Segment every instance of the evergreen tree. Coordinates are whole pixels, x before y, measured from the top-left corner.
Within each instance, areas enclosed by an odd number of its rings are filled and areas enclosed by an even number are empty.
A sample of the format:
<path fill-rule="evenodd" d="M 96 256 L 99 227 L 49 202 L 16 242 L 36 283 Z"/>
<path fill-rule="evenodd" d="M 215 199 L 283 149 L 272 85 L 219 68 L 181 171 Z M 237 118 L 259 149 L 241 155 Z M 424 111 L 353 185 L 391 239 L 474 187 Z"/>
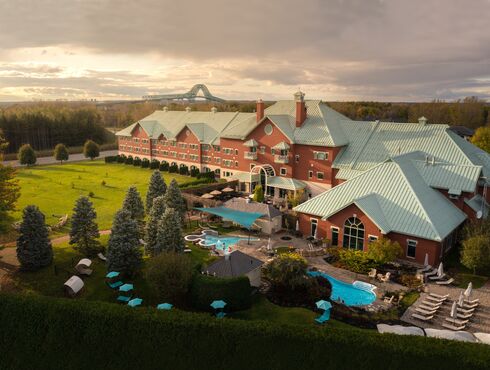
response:
<path fill-rule="evenodd" d="M 132 276 L 140 267 L 142 263 L 142 252 L 140 248 L 138 233 L 138 225 L 136 220 L 132 219 L 129 211 L 125 209 L 121 209 L 115 215 L 108 243 L 107 260 L 108 271 L 117 271 L 127 276 Z"/>
<path fill-rule="evenodd" d="M 135 220 L 142 220 L 145 214 L 144 211 L 144 207 L 139 193 L 135 186 L 131 186 L 128 190 L 125 198 L 123 204 L 123 209 L 129 211 L 131 218 Z"/>
<path fill-rule="evenodd" d="M 163 196 L 158 196 L 153 201 L 153 205 L 149 213 L 149 217 L 148 221 L 146 225 L 145 236 L 146 246 L 146 252 L 152 256 L 156 255 L 155 251 L 157 243 L 158 226 L 159 222 L 162 217 L 164 213 L 166 208 L 164 198 Z"/>
<path fill-rule="evenodd" d="M 23 270 L 36 270 L 51 264 L 53 257 L 52 247 L 48 235 L 48 229 L 45 223 L 45 217 L 38 207 L 33 205 L 28 205 L 23 211 L 23 219 L 19 229 L 20 235 L 17 241 L 17 257 Z"/>
<path fill-rule="evenodd" d="M 0 134 L 0 231 L 4 231 L 7 225 L 8 216 L 8 212 L 15 210 L 15 203 L 20 195 L 18 182 L 15 178 L 15 170 L 10 166 L 2 166 L 3 152 L 8 145 Z"/>
<path fill-rule="evenodd" d="M 165 199 L 165 203 L 167 208 L 173 208 L 180 216 L 181 223 L 185 220 L 186 204 L 183 197 L 177 182 L 174 178 L 173 178 L 168 187 L 164 197 Z"/>
<path fill-rule="evenodd" d="M 92 160 L 100 155 L 100 148 L 98 144 L 91 140 L 87 140 L 84 145 L 84 149 L 83 151 L 85 158 L 89 158 Z"/>
<path fill-rule="evenodd" d="M 76 249 L 84 255 L 88 257 L 94 256 L 101 251 L 101 246 L 98 240 L 99 236 L 100 236 L 97 223 L 95 221 L 96 217 L 96 213 L 93 207 L 93 205 L 88 198 L 84 196 L 80 196 L 76 202 L 71 221 L 70 240 L 70 244 L 74 244 Z"/>
<path fill-rule="evenodd" d="M 57 144 L 54 150 L 54 158 L 62 163 L 64 161 L 68 160 L 69 156 L 69 153 L 67 148 L 64 144 L 58 143 L 60 144 Z"/>
<path fill-rule="evenodd" d="M 184 242 L 179 213 L 172 208 L 167 208 L 164 213 L 158 224 L 158 229 L 156 243 L 153 253 L 156 255 L 162 252 L 183 252 L 184 246 Z"/>
<path fill-rule="evenodd" d="M 156 170 L 153 173 L 150 179 L 148 191 L 146 197 L 146 210 L 148 214 L 153 204 L 153 200 L 157 197 L 165 195 L 167 188 L 164 180 L 161 175 L 160 171 Z"/>
<path fill-rule="evenodd" d="M 25 165 L 29 166 L 35 164 L 37 160 L 36 154 L 33 148 L 29 144 L 25 144 L 20 147 L 18 154 L 18 159 L 21 165 Z"/>

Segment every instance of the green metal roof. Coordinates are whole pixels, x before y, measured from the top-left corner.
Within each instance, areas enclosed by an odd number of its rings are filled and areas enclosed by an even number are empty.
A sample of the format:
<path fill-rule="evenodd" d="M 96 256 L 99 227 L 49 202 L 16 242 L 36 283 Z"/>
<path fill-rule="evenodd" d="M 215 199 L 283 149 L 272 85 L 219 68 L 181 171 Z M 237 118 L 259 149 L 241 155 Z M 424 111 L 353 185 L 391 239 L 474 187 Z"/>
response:
<path fill-rule="evenodd" d="M 267 178 L 267 186 L 275 187 L 288 190 L 294 190 L 292 191 L 303 189 L 307 186 L 306 185 L 305 183 L 297 179 L 278 176 L 271 176 Z"/>
<path fill-rule="evenodd" d="M 429 186 L 416 168 L 410 156 L 402 155 L 380 164 L 294 208 L 295 211 L 319 216 L 326 219 L 352 204 L 356 204 L 384 233 L 396 232 L 432 240 L 441 241 L 466 219 L 466 215 L 440 193 Z"/>
<path fill-rule="evenodd" d="M 257 147 L 258 145 L 257 141 L 255 139 L 251 139 L 243 143 L 243 146 L 250 147 Z"/>
<path fill-rule="evenodd" d="M 290 148 L 289 144 L 283 141 L 281 141 L 281 142 L 273 146 L 272 149 L 279 150 L 289 150 Z"/>

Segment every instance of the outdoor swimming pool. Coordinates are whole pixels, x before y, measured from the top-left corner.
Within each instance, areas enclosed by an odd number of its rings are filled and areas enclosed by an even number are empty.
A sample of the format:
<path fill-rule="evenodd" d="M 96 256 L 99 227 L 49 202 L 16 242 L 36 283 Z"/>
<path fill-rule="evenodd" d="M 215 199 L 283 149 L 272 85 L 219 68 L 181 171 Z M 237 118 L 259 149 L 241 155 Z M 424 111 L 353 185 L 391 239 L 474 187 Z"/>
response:
<path fill-rule="evenodd" d="M 247 237 L 226 237 L 222 236 L 206 235 L 199 244 L 205 246 L 214 246 L 218 250 L 224 250 L 229 247 L 236 244 L 241 240 L 247 240 Z M 256 241 L 256 238 L 252 238 L 251 241 Z"/>
<path fill-rule="evenodd" d="M 374 286 L 366 283 L 357 285 L 346 283 L 336 279 L 325 273 L 318 271 L 309 271 L 307 275 L 314 276 L 320 276 L 328 280 L 332 286 L 331 300 L 334 301 L 342 300 L 345 305 L 350 306 L 359 306 L 371 304 L 375 301 L 376 297 L 375 293 L 373 292 Z"/>

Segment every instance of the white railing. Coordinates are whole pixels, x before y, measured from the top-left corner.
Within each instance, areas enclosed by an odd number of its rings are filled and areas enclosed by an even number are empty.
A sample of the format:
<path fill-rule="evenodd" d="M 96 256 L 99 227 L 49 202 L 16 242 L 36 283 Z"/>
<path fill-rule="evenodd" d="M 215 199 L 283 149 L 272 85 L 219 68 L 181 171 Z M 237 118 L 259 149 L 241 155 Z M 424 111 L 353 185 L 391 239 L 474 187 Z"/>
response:
<path fill-rule="evenodd" d="M 246 159 L 253 160 L 257 160 L 257 152 L 244 152 L 244 158 Z"/>
<path fill-rule="evenodd" d="M 287 155 L 275 155 L 274 158 L 274 162 L 277 163 L 281 163 L 285 164 L 288 163 L 289 160 Z"/>

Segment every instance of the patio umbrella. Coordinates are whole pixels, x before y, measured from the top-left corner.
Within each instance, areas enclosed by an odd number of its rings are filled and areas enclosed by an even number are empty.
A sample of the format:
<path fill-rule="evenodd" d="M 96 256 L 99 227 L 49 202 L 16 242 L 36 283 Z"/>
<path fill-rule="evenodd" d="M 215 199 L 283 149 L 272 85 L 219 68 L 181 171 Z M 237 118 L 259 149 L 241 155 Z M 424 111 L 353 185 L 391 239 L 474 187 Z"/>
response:
<path fill-rule="evenodd" d="M 141 304 L 143 300 L 140 298 L 135 298 L 133 299 L 128 302 L 128 306 L 132 307 L 136 307 L 140 305 L 141 305 Z"/>
<path fill-rule="evenodd" d="M 315 228 L 314 239 L 319 239 L 317 238 L 318 232 L 318 226 Z"/>
<path fill-rule="evenodd" d="M 116 277 L 120 275 L 120 273 L 115 271 L 113 271 L 109 272 L 106 276 L 106 278 L 112 278 Z"/>
<path fill-rule="evenodd" d="M 215 197 L 211 194 L 209 193 L 205 193 L 207 194 L 204 194 L 200 197 L 206 199 L 211 199 Z"/>
<path fill-rule="evenodd" d="M 428 266 L 429 264 L 429 256 L 427 252 L 425 255 L 424 264 L 424 266 Z"/>
<path fill-rule="evenodd" d="M 464 295 L 462 290 L 460 293 L 460 295 L 457 303 L 459 307 L 462 307 L 464 302 Z"/>
<path fill-rule="evenodd" d="M 225 187 L 227 188 L 222 189 L 222 192 L 234 192 L 234 189 L 229 187 Z"/>
<path fill-rule="evenodd" d="M 444 274 L 443 268 L 443 264 L 442 261 L 439 265 L 437 273 L 437 276 L 440 277 Z"/>
<path fill-rule="evenodd" d="M 168 310 L 172 309 L 173 305 L 169 303 L 162 303 L 157 305 L 157 309 L 162 310 Z"/>
<path fill-rule="evenodd" d="M 218 195 L 222 194 L 222 192 L 218 190 L 214 190 L 209 193 L 212 195 Z"/>
<path fill-rule="evenodd" d="M 457 315 L 457 302 L 455 302 L 457 301 L 453 302 L 453 304 L 451 308 L 450 315 L 451 318 L 456 319 Z"/>
<path fill-rule="evenodd" d="M 271 238 L 269 237 L 267 246 L 267 250 L 269 250 L 269 252 L 272 248 L 271 242 Z"/>
<path fill-rule="evenodd" d="M 324 300 L 320 300 L 316 302 L 316 304 L 317 308 L 325 310 L 332 308 L 332 306 L 330 302 Z"/>
<path fill-rule="evenodd" d="M 470 298 L 472 291 L 472 282 L 470 282 L 467 287 L 464 293 L 465 296 L 467 300 Z"/>
<path fill-rule="evenodd" d="M 134 288 L 133 284 L 126 283 L 119 287 L 119 291 L 124 292 L 128 292 L 134 289 Z"/>
<path fill-rule="evenodd" d="M 296 223 L 296 231 L 300 231 L 299 220 L 297 220 Z"/>
<path fill-rule="evenodd" d="M 225 302 L 222 300 L 215 300 L 209 305 L 214 309 L 222 309 L 226 306 L 226 302 Z"/>

